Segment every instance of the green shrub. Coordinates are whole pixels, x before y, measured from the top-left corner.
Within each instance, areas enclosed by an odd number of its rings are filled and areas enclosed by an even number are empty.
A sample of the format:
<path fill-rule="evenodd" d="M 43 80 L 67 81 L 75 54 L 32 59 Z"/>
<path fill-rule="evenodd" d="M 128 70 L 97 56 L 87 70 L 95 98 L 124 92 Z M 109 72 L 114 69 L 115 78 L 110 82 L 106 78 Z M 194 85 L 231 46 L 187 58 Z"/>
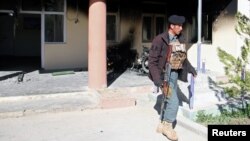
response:
<path fill-rule="evenodd" d="M 229 97 L 234 97 L 239 96 L 237 95 L 241 92 L 240 89 L 236 88 L 238 87 L 233 86 L 232 87 L 228 87 L 224 88 L 224 92 L 227 94 L 228 94 Z"/>
<path fill-rule="evenodd" d="M 209 125 L 210 124 L 249 124 L 250 122 L 250 107 L 247 103 L 246 106 L 247 107 L 237 108 L 225 109 L 225 108 L 221 110 L 221 111 L 220 115 L 207 114 L 204 110 L 198 111 L 196 118 L 196 122 L 197 122 L 205 126 Z"/>
<path fill-rule="evenodd" d="M 240 36 L 244 39 L 244 44 L 241 48 L 241 56 L 237 57 L 235 57 L 218 47 L 218 56 L 221 62 L 225 65 L 224 69 L 225 73 L 228 77 L 230 82 L 233 83 L 239 87 L 240 89 L 240 93 L 238 90 L 233 90 L 237 87 L 227 88 L 224 90 L 230 93 L 227 93 L 231 96 L 235 96 L 241 94 L 241 92 L 246 91 L 250 91 L 250 72 L 246 71 L 246 66 L 249 65 L 250 41 L 250 19 L 246 16 L 238 12 L 236 15 L 237 20 L 237 24 L 235 28 L 235 30 L 238 34 Z M 241 77 L 244 76 L 241 74 L 245 74 L 245 77 Z M 246 73 L 241 73 L 244 72 Z"/>

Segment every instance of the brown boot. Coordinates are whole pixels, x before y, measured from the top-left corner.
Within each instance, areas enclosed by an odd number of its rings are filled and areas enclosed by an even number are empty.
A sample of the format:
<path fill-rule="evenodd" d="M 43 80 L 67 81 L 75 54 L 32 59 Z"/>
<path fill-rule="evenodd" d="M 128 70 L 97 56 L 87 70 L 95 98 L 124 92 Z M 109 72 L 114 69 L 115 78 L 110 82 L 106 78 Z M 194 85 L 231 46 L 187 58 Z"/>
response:
<path fill-rule="evenodd" d="M 171 123 L 164 121 L 162 122 L 158 125 L 157 130 L 158 133 L 162 133 L 164 135 L 169 139 L 173 141 L 177 141 L 178 139 L 178 137 L 172 126 L 172 123 Z"/>
<path fill-rule="evenodd" d="M 162 132 L 163 128 L 163 122 L 160 122 L 157 127 L 156 132 L 158 133 L 162 133 L 163 131 Z"/>

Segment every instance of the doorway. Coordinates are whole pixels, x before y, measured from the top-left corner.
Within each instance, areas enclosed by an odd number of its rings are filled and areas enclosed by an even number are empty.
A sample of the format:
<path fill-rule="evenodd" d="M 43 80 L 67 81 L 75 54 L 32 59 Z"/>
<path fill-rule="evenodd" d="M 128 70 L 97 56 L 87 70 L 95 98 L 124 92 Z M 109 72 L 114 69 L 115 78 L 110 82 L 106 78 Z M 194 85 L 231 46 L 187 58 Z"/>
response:
<path fill-rule="evenodd" d="M 36 70 L 41 68 L 41 14 L 24 14 L 18 13 L 20 14 L 6 13 L 0 13 L 0 71 L 6 71 L 10 70 L 15 71 L 30 71 L 36 69 Z"/>

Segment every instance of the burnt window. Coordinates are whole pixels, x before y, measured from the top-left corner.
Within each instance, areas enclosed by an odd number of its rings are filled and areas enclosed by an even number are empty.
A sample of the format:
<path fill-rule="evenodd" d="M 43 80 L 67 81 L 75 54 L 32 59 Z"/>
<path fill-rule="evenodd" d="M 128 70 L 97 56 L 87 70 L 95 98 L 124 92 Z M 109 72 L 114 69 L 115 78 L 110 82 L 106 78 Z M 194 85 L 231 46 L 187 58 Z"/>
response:
<path fill-rule="evenodd" d="M 154 37 L 155 36 L 159 34 L 164 32 L 165 30 L 165 16 L 161 15 L 147 14 L 148 15 L 143 15 L 142 32 L 142 41 L 145 42 L 151 42 Z"/>
<path fill-rule="evenodd" d="M 106 37 L 107 41 L 114 42 L 118 41 L 117 40 L 117 34 L 118 36 L 117 30 L 118 32 L 117 27 L 118 23 L 117 22 L 117 17 L 118 17 L 116 13 L 107 13 L 107 18 L 106 31 L 107 29 L 106 33 Z"/>

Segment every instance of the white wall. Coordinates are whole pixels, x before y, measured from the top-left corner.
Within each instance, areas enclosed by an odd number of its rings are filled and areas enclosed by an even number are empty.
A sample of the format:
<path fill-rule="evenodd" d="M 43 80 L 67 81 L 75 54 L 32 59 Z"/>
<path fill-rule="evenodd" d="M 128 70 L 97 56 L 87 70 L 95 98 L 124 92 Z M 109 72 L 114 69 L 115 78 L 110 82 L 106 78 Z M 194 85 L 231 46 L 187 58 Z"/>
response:
<path fill-rule="evenodd" d="M 235 31 L 236 20 L 235 15 L 237 11 L 237 0 L 233 0 L 220 14 L 217 18 L 213 25 L 212 40 L 212 44 L 202 44 L 201 47 L 201 61 L 205 59 L 206 65 L 206 69 L 224 74 L 224 66 L 220 61 L 218 55 L 218 50 L 217 52 L 218 47 L 233 55 L 233 56 L 237 56 L 238 49 L 237 44 L 237 34 Z M 191 63 L 195 66 L 197 66 L 197 45 L 195 44 L 189 49 L 188 53 L 188 57 Z"/>
<path fill-rule="evenodd" d="M 238 11 L 244 14 L 249 18 L 250 18 L 250 0 L 239 0 L 238 3 Z"/>
<path fill-rule="evenodd" d="M 66 36 L 67 38 L 65 43 L 53 44 L 45 44 L 45 64 L 44 68 L 47 70 L 60 69 L 68 69 L 81 68 L 86 69 L 88 66 L 88 18 L 86 14 L 86 13 L 79 12 L 79 22 L 75 24 L 75 21 L 70 19 L 70 18 L 75 17 L 75 13 L 76 13 L 74 10 L 69 8 L 67 12 L 66 32 Z"/>
<path fill-rule="evenodd" d="M 250 18 L 250 0 L 239 0 L 238 3 L 238 12 L 242 13 L 243 14 L 249 18 Z M 239 56 L 240 54 L 241 47 L 244 43 L 243 39 L 238 36 L 237 39 L 238 52 Z M 250 69 L 250 65 L 248 65 L 247 68 Z M 249 57 L 249 61 L 250 63 L 250 59 Z"/>

